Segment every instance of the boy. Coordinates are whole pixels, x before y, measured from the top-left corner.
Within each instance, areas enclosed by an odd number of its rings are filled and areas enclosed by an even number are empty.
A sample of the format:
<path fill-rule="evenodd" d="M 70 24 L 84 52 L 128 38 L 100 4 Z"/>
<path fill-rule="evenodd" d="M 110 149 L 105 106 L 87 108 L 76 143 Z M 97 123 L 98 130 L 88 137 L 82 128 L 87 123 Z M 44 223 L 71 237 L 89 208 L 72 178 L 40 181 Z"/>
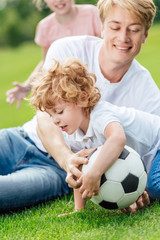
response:
<path fill-rule="evenodd" d="M 75 210 L 79 210 L 85 208 L 85 198 L 98 194 L 101 176 L 116 160 L 124 148 L 125 144 L 136 150 L 140 155 L 144 163 L 149 174 L 147 185 L 147 190 L 151 198 L 160 198 L 160 183 L 158 180 L 158 175 L 154 176 L 152 169 L 159 164 L 160 158 L 160 117 L 131 108 L 121 107 L 116 106 L 104 101 L 99 101 L 101 96 L 99 89 L 95 85 L 95 76 L 91 73 L 82 65 L 80 61 L 74 58 L 69 58 L 61 64 L 56 60 L 52 68 L 42 77 L 35 83 L 32 94 L 31 103 L 38 109 L 42 111 L 46 111 L 52 119 L 53 123 L 61 129 L 68 145 L 73 152 L 77 152 L 85 148 L 94 148 L 99 145 L 103 145 L 102 149 L 96 161 L 87 173 L 82 175 L 77 181 L 81 184 L 80 189 L 75 190 Z"/>

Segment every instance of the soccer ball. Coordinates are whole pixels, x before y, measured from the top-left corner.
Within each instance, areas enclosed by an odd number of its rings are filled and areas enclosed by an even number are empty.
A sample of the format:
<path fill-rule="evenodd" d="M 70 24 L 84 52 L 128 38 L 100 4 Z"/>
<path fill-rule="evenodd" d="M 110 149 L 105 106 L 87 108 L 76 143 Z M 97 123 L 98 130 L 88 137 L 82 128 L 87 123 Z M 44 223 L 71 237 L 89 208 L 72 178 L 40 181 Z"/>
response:
<path fill-rule="evenodd" d="M 129 147 L 125 146 L 121 154 L 114 164 L 102 175 L 101 180 L 99 194 L 90 198 L 94 203 L 106 209 L 122 209 L 127 207 L 136 201 L 142 194 L 145 188 L 147 180 L 147 175 L 142 161 L 139 155 L 136 151 Z M 98 155 L 101 150 L 102 146 L 100 146 L 88 156 L 89 161 L 87 165 L 83 165 L 82 170 L 83 173 L 86 173 L 95 161 Z"/>

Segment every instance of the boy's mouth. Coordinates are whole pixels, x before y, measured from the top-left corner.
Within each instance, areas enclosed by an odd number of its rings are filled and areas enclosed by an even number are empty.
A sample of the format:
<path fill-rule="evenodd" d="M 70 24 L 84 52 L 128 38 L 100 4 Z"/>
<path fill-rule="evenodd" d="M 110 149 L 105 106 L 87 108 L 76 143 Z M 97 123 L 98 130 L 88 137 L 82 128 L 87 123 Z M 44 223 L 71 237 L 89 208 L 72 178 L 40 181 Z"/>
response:
<path fill-rule="evenodd" d="M 67 129 L 67 125 L 63 125 L 65 126 L 60 126 L 60 127 L 62 131 L 66 131 Z"/>

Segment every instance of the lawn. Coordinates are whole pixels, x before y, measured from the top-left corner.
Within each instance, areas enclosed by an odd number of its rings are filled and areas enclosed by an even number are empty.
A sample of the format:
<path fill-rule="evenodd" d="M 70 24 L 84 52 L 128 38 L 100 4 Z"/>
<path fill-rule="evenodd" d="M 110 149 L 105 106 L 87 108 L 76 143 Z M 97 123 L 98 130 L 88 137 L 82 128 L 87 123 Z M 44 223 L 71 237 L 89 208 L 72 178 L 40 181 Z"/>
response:
<path fill-rule="evenodd" d="M 123 214 L 118 209 L 117 211 L 105 210 L 95 205 L 91 201 L 87 201 L 86 212 L 77 213 L 64 217 L 58 218 L 59 214 L 72 211 L 74 207 L 73 199 L 73 195 L 67 197 L 63 197 L 22 211 L 0 215 L 0 240 L 15 240 L 48 240 L 52 239 L 57 240 L 61 239 L 66 240 L 84 240 L 104 239 L 111 240 L 160 240 L 160 212 L 159 203 L 156 202 L 149 207 L 140 211 L 136 214 Z M 29 75 L 41 58 L 41 53 L 40 48 L 30 43 L 29 43 L 15 49 L 0 49 L 0 76 L 1 86 L 0 103 L 1 115 L 0 128 L 15 126 L 20 125 L 31 118 L 34 114 L 34 110 L 26 103 L 24 101 L 20 110 L 16 110 L 16 105 L 10 107 L 5 101 L 5 92 L 12 87 L 12 81 L 18 81 L 23 82 Z M 159 87 L 160 87 L 160 69 L 159 65 L 160 47 L 160 25 L 155 25 L 151 30 L 146 43 L 143 47 L 141 53 L 137 58 L 144 66 L 148 68 Z"/>
<path fill-rule="evenodd" d="M 157 24 L 152 27 L 150 31 L 146 42 L 142 47 L 141 51 L 137 58 L 138 61 L 149 70 L 153 78 L 157 84 L 160 89 L 160 86 L 160 47 L 160 24 Z"/>
<path fill-rule="evenodd" d="M 41 59 L 41 52 L 40 48 L 35 45 L 31 43 L 28 43 L 17 48 L 0 49 L 0 87 L 1 85 L 0 93 L 1 91 L 0 98 L 0 103 L 1 115 L 0 128 L 16 126 L 21 125 L 25 122 L 32 118 L 32 117 L 34 113 L 34 109 L 29 106 L 28 102 L 23 101 L 21 108 L 18 111 L 16 108 L 16 103 L 12 106 L 11 106 L 7 103 L 6 102 L 6 91 L 12 88 L 12 82 L 16 81 L 21 82 L 25 81 L 28 77 L 31 72 Z"/>

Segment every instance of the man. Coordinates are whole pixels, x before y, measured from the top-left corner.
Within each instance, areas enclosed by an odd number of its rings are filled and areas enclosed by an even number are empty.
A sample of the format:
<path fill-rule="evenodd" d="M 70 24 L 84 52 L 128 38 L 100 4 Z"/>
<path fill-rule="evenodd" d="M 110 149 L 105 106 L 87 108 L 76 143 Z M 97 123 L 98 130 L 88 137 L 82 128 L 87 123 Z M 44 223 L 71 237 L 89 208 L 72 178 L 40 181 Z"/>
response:
<path fill-rule="evenodd" d="M 160 95 L 159 90 L 148 71 L 139 64 L 135 59 L 148 35 L 148 31 L 152 24 L 156 10 L 153 1 L 149 0 L 119 0 L 115 2 L 114 0 L 99 0 L 98 5 L 99 15 L 103 24 L 102 35 L 103 39 L 88 36 L 67 38 L 56 41 L 51 46 L 48 52 L 44 66 L 45 69 L 49 69 L 52 65 L 55 59 L 62 61 L 67 57 L 72 56 L 79 58 L 83 62 L 87 63 L 90 71 L 96 74 L 97 79 L 97 83 L 102 95 L 102 99 L 110 102 L 119 106 L 123 106 L 134 107 L 141 110 L 160 115 Z M 85 151 L 78 154 L 72 153 L 66 146 L 60 134 L 56 128 L 51 122 L 46 114 L 42 113 L 38 113 L 38 133 L 46 149 L 67 172 L 67 181 L 71 187 L 80 187 L 75 179 L 80 177 L 81 173 L 78 169 L 79 165 L 87 162 L 85 155 Z M 139 201 L 137 205 L 132 206 L 129 211 L 133 212 L 149 203 L 149 200 L 146 191 L 143 196 Z"/>

